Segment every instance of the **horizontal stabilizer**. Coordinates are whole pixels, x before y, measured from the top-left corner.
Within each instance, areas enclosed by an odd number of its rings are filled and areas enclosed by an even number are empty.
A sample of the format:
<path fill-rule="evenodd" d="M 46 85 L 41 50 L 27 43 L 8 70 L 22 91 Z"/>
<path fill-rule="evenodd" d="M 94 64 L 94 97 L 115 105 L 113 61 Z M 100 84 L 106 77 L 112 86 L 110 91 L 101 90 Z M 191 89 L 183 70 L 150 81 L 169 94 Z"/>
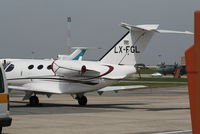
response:
<path fill-rule="evenodd" d="M 194 34 L 192 32 L 186 31 L 179 31 L 165 30 L 156 30 L 156 32 L 161 33 L 169 33 L 182 34 Z"/>
<path fill-rule="evenodd" d="M 180 31 L 166 30 L 160 30 L 158 29 L 159 25 L 157 24 L 152 24 L 140 25 L 136 25 L 136 26 L 124 23 L 121 23 L 121 26 L 129 30 L 138 31 L 151 31 L 161 33 L 167 33 L 182 34 L 193 34 L 192 32 L 186 31 Z"/>
<path fill-rule="evenodd" d="M 149 31 L 153 31 L 158 29 L 159 25 L 157 24 L 142 25 L 136 25 L 136 26 L 124 23 L 121 23 L 121 26 L 129 30 L 140 31 L 145 31 L 143 30 Z"/>

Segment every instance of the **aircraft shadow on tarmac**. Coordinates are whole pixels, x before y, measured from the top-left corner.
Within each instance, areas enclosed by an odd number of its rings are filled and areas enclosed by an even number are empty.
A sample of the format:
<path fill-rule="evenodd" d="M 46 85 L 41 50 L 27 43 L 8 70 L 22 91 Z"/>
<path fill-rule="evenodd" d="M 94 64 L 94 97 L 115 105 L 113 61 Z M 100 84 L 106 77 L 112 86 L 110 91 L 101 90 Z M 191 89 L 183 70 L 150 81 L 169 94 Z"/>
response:
<path fill-rule="evenodd" d="M 145 107 L 149 104 L 147 103 L 130 103 L 112 104 L 89 104 L 86 106 L 82 107 L 76 104 L 65 104 L 47 103 L 41 103 L 39 106 L 33 107 L 28 106 L 26 102 L 15 101 L 11 101 L 11 114 L 16 115 L 21 115 L 40 114 L 60 114 L 79 113 L 91 113 L 110 112 L 121 112 L 125 110 L 135 110 L 154 111 L 159 111 L 178 110 L 189 110 L 189 107 L 175 107 L 177 108 L 171 107 L 167 107 L 153 108 Z M 12 105 L 12 103 L 19 103 L 16 105 Z"/>
<path fill-rule="evenodd" d="M 99 105 L 90 105 L 86 107 L 91 108 L 109 108 L 124 109 L 128 109 L 139 110 L 154 111 L 159 111 L 174 110 L 187 110 L 191 109 L 189 107 L 187 108 L 182 108 L 184 107 L 177 108 L 177 107 L 175 108 L 171 107 L 173 108 L 167 107 L 169 108 L 154 108 L 142 107 L 144 108 L 138 107 L 124 107 L 124 105 L 129 105 L 129 106 L 133 104 L 101 104 Z"/>
<path fill-rule="evenodd" d="M 129 103 L 113 104 L 89 104 L 86 106 L 80 106 L 77 104 L 65 104 L 49 103 L 41 103 L 37 106 L 34 107 L 38 108 L 43 107 L 43 108 L 48 107 L 71 107 L 86 108 L 107 108 L 112 109 L 110 108 L 123 109 L 133 109 L 133 108 L 129 106 L 134 105 L 147 105 L 147 103 Z M 11 103 L 19 103 L 18 104 L 18 105 L 13 105 L 11 104 L 11 106 L 9 107 L 14 108 L 19 108 L 30 107 L 27 102 L 15 101 L 11 101 Z M 24 105 L 19 105 L 20 104 L 22 104 Z"/>

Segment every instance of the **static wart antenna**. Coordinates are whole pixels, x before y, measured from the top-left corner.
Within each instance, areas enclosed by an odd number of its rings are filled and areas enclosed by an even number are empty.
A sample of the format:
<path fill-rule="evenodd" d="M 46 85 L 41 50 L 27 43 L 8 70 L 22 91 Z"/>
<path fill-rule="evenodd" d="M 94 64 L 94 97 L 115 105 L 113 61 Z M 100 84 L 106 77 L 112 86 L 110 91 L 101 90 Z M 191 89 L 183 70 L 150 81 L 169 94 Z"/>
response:
<path fill-rule="evenodd" d="M 71 52 L 70 37 L 71 39 L 71 17 L 67 17 L 66 20 L 67 18 L 67 53 L 70 54 Z"/>

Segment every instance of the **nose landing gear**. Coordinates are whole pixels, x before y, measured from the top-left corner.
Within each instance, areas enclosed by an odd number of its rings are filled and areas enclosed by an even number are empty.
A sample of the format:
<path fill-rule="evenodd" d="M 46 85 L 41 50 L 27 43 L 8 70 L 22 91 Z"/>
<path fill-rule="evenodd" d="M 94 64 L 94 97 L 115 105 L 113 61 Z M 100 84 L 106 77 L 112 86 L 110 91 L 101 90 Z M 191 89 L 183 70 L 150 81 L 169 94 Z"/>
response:
<path fill-rule="evenodd" d="M 29 99 L 29 105 L 32 106 L 38 106 L 39 104 L 39 100 L 37 96 L 35 94 L 33 97 L 32 95 Z"/>

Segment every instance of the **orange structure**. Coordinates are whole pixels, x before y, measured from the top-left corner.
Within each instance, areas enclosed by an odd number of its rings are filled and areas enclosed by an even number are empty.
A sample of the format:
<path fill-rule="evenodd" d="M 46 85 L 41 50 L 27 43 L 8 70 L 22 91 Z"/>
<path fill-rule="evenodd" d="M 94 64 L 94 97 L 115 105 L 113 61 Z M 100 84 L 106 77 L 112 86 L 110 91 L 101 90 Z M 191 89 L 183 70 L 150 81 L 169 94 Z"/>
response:
<path fill-rule="evenodd" d="M 185 52 L 187 69 L 188 75 L 187 73 L 188 79 L 188 84 L 189 92 L 190 104 L 191 114 L 192 124 L 193 134 L 200 134 L 200 11 L 196 11 L 194 17 L 195 17 L 194 26 L 194 45 Z"/>

